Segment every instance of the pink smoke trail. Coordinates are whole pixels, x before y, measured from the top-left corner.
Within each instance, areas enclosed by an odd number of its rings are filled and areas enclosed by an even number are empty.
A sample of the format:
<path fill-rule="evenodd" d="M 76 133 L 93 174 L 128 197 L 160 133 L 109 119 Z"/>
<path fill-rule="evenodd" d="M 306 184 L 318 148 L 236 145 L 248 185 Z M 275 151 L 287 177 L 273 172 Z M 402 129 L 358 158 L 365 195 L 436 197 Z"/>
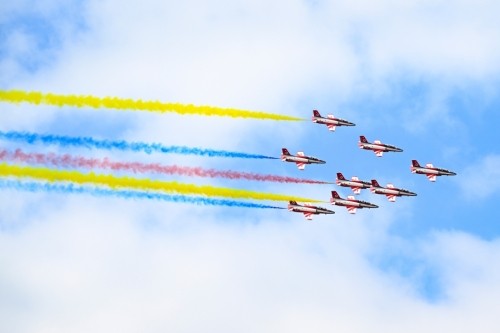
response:
<path fill-rule="evenodd" d="M 200 167 L 191 167 L 172 165 L 163 165 L 156 163 L 124 162 L 119 162 L 111 161 L 107 158 L 102 159 L 90 158 L 68 155 L 70 154 L 59 155 L 52 153 L 45 154 L 39 153 L 26 153 L 18 149 L 13 153 L 6 150 L 0 150 L 0 160 L 4 161 L 21 163 L 49 165 L 57 167 L 68 168 L 105 169 L 117 171 L 127 171 L 135 173 L 155 173 L 169 175 L 177 175 L 197 177 L 222 178 L 237 180 L 241 179 L 255 181 L 264 181 L 286 183 L 319 184 L 333 184 L 330 182 L 283 176 L 259 174 L 226 170 L 205 169 Z"/>

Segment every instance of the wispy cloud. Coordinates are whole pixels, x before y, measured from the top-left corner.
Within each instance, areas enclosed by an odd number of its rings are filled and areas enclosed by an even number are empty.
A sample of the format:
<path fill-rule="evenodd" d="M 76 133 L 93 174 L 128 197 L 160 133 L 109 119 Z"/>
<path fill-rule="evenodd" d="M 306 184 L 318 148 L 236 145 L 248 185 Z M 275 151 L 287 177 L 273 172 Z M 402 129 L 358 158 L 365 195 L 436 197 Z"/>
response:
<path fill-rule="evenodd" d="M 461 187 L 463 195 L 469 200 L 478 199 L 483 199 L 496 194 L 500 191 L 500 155 L 492 154 L 483 158 L 466 168 L 460 178 L 459 183 Z"/>
<path fill-rule="evenodd" d="M 56 57 L 63 47 L 80 33 L 85 30 L 83 5 L 81 1 L 74 1 L 68 2 L 48 0 L 34 2 L 21 0 L 0 5 L 0 54 L 0 69 L 5 73 L 0 80 L 2 86 L 9 85 L 20 77 L 34 73 L 43 68 L 55 64 Z"/>
<path fill-rule="evenodd" d="M 1 88 L 171 101 L 201 105 L 224 105 L 308 117 L 313 107 L 353 120 L 358 126 L 333 134 L 310 123 L 271 124 L 233 119 L 123 114 L 92 118 L 88 110 L 46 108 L 47 113 L 33 112 L 33 106 L 3 107 L 0 117 L 1 130 L 87 136 L 119 137 L 127 140 L 272 153 L 284 146 L 324 156 L 329 162 L 324 168 L 307 168 L 307 178 L 332 179 L 336 170 L 365 178 L 372 176 L 415 189 L 419 197 L 390 205 L 381 197 L 379 209 L 350 216 L 341 209 L 332 217 L 321 216 L 307 224 L 300 215 L 281 210 L 233 210 L 217 207 L 185 206 L 146 200 L 138 202 L 114 198 L 0 191 L 0 302 L 1 332 L 110 332 L 206 331 L 227 332 L 332 332 L 494 332 L 500 325 L 496 310 L 500 292 L 498 234 L 492 233 L 488 242 L 459 231 L 439 231 L 433 223 L 438 211 L 458 196 L 444 181 L 433 184 L 408 172 L 410 154 L 438 164 L 444 146 L 459 150 L 467 145 L 465 134 L 452 141 L 446 131 L 455 126 L 461 129 L 464 114 L 472 115 L 472 108 L 453 108 L 447 96 L 474 94 L 468 87 L 487 87 L 495 97 L 500 66 L 498 4 L 495 0 L 446 2 L 342 1 L 263 1 L 176 1 L 146 0 L 134 3 L 114 0 L 75 2 L 65 6 L 62 1 L 4 1 L 0 42 L 4 52 L 0 61 Z M 466 194 L 495 204 L 494 196 L 498 191 L 498 156 L 478 147 L 477 163 L 455 177 Z M 374 160 L 355 147 L 359 133 L 403 146 L 405 154 Z M 294 165 L 222 159 L 218 168 L 299 176 Z M 328 196 L 323 186 L 258 183 L 259 190 L 323 198 Z M 449 211 L 447 227 L 459 229 L 460 212 Z M 73 151 L 67 147 L 55 150 L 95 158 L 94 152 Z M 404 227 L 419 229 L 419 237 L 397 234 Z M 190 163 L 173 158 L 158 157 L 157 163 Z M 152 156 L 135 155 L 132 159 L 150 164 Z M 214 162 L 199 158 L 195 163 L 208 169 Z M 416 136 L 411 127 L 439 135 Z M 31 70 L 26 55 L 34 55 L 36 71 Z M 34 16 L 44 29 L 27 21 Z M 373 200 L 369 192 L 361 194 L 361 199 Z M 476 218 L 490 220 L 491 211 Z M 7 149 L 27 148 L 20 143 Z M 110 157 L 123 158 L 121 151 Z"/>

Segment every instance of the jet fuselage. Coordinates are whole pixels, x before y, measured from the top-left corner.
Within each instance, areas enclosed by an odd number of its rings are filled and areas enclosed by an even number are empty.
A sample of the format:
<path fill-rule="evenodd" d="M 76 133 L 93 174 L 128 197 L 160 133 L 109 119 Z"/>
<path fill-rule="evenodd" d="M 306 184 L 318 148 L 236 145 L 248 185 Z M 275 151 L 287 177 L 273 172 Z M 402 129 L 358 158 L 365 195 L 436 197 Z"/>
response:
<path fill-rule="evenodd" d="M 355 126 L 355 124 L 344 119 L 334 117 L 332 114 L 327 115 L 327 117 L 322 117 L 318 110 L 313 110 L 313 113 L 312 120 L 314 123 L 323 124 L 327 126 L 329 131 L 335 131 L 336 127 L 339 126 Z"/>
<path fill-rule="evenodd" d="M 365 201 L 357 200 L 352 196 L 348 196 L 347 199 L 341 198 L 336 191 L 332 191 L 331 193 L 332 195 L 330 199 L 331 204 L 334 205 L 342 206 L 346 207 L 349 213 L 351 214 L 355 214 L 357 209 L 360 208 L 378 208 L 378 206 Z"/>
<path fill-rule="evenodd" d="M 335 212 L 331 210 L 329 210 L 325 208 L 314 206 L 300 205 L 290 204 L 288 205 L 288 209 L 289 211 L 298 212 L 308 213 L 317 214 L 335 214 Z"/>
<path fill-rule="evenodd" d="M 355 124 L 346 120 L 339 118 L 329 118 L 313 116 L 312 119 L 313 122 L 321 124 L 339 126 L 355 126 Z"/>
<path fill-rule="evenodd" d="M 399 197 L 402 196 L 416 196 L 417 194 L 408 190 L 392 187 L 393 188 L 387 187 L 376 187 L 372 186 L 370 189 L 372 193 L 386 195 L 389 199 L 389 200 L 393 201 L 396 199 L 393 197 L 397 196 Z"/>
<path fill-rule="evenodd" d="M 351 180 L 345 180 L 337 179 L 336 182 L 337 185 L 345 187 L 358 188 L 362 189 L 366 189 L 371 187 L 371 185 L 369 182 L 358 180 L 359 181 Z"/>
<path fill-rule="evenodd" d="M 346 207 L 367 208 L 378 208 L 378 206 L 365 201 L 351 199 L 335 198 L 331 198 L 331 201 L 332 205 L 344 206 Z"/>
<path fill-rule="evenodd" d="M 381 144 L 375 143 L 367 143 L 359 142 L 359 145 L 361 149 L 372 150 L 378 152 L 376 151 L 389 152 L 401 152 L 404 151 L 400 148 L 391 145 L 385 144 L 379 143 Z"/>
<path fill-rule="evenodd" d="M 335 214 L 335 212 L 331 210 L 329 210 L 325 208 L 314 206 L 310 204 L 307 203 L 303 205 L 301 205 L 294 201 L 289 201 L 288 208 L 289 211 L 294 212 L 302 213 L 307 220 L 311 220 L 313 219 L 313 215 L 326 214 Z"/>
<path fill-rule="evenodd" d="M 433 164 L 429 163 L 424 166 L 426 167 L 423 167 L 419 164 L 417 160 L 412 160 L 412 163 L 410 167 L 411 172 L 417 174 L 424 174 L 431 182 L 435 182 L 437 178 L 437 176 L 455 176 L 456 174 L 457 173 L 442 168 L 438 168 L 433 166 Z"/>
<path fill-rule="evenodd" d="M 439 168 L 418 167 L 416 167 L 412 166 L 411 169 L 412 173 L 423 174 L 437 175 L 439 176 L 443 175 L 452 176 L 456 175 L 456 173 L 445 169 Z"/>
<path fill-rule="evenodd" d="M 288 162 L 302 163 L 309 164 L 325 164 L 326 162 L 322 160 L 313 157 L 303 156 L 283 155 L 281 157 L 281 161 Z"/>

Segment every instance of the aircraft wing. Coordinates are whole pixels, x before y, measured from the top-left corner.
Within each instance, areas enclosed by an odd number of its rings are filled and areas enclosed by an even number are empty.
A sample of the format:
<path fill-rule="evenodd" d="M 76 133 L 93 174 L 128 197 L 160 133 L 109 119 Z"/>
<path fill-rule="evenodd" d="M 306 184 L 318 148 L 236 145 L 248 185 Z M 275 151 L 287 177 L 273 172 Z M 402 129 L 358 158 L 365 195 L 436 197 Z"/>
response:
<path fill-rule="evenodd" d="M 392 194 L 388 194 L 386 195 L 389 201 L 391 202 L 395 202 L 396 200 L 396 196 Z"/>
<path fill-rule="evenodd" d="M 351 214 L 355 214 L 357 210 L 357 208 L 352 206 L 348 206 L 346 207 L 349 213 Z"/>

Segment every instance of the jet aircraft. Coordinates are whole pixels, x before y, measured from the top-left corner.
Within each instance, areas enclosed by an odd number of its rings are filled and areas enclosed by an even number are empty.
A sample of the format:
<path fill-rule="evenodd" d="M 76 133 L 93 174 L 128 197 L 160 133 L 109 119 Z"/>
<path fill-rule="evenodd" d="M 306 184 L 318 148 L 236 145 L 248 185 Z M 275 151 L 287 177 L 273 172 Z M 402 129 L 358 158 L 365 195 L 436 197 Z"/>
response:
<path fill-rule="evenodd" d="M 380 186 L 378 182 L 374 179 L 370 181 L 372 185 L 370 189 L 372 193 L 386 195 L 389 201 L 391 202 L 395 202 L 397 196 L 416 196 L 417 194 L 405 189 L 396 188 L 393 184 L 389 184 L 385 187 Z"/>
<path fill-rule="evenodd" d="M 402 152 L 403 150 L 399 148 L 392 145 L 386 144 L 381 143 L 379 140 L 376 140 L 372 143 L 368 142 L 365 136 L 360 136 L 360 140 L 358 144 L 361 149 L 372 150 L 375 152 L 376 156 L 380 157 L 383 156 L 383 152 Z"/>
<path fill-rule="evenodd" d="M 378 208 L 378 206 L 374 204 L 365 201 L 357 200 L 352 196 L 348 196 L 347 199 L 341 198 L 337 192 L 335 191 L 331 192 L 332 196 L 330 200 L 330 201 L 332 205 L 345 206 L 350 214 L 355 214 L 358 207 L 360 209 L 365 208 Z"/>
<path fill-rule="evenodd" d="M 438 168 L 429 163 L 424 166 L 426 167 L 421 167 L 417 160 L 412 160 L 412 165 L 410 168 L 412 173 L 419 174 L 425 174 L 430 181 L 435 182 L 437 176 L 442 176 L 444 175 L 449 176 L 453 176 L 457 173 L 442 168 Z"/>
<path fill-rule="evenodd" d="M 327 214 L 335 214 L 335 212 L 331 210 L 324 208 L 316 206 L 314 206 L 309 203 L 304 203 L 304 205 L 300 205 L 295 201 L 289 201 L 288 208 L 289 211 L 294 212 L 303 213 L 305 218 L 308 220 L 312 220 L 313 219 L 312 215 Z"/>
<path fill-rule="evenodd" d="M 292 162 L 296 163 L 299 170 L 304 170 L 305 166 L 305 164 L 325 164 L 326 162 L 317 158 L 309 156 L 305 156 L 303 152 L 298 152 L 297 155 L 291 155 L 287 149 L 286 148 L 282 148 L 282 152 L 281 159 L 284 162 Z"/>
<path fill-rule="evenodd" d="M 329 114 L 328 114 L 326 118 L 321 116 L 318 110 L 313 110 L 312 122 L 320 124 L 325 124 L 328 128 L 331 131 L 335 131 L 337 125 L 338 126 L 355 126 L 355 124 L 344 119 L 334 117 L 333 115 Z"/>
<path fill-rule="evenodd" d="M 342 173 L 338 172 L 337 175 L 336 184 L 340 186 L 346 187 L 350 187 L 355 194 L 360 194 L 362 188 L 363 189 L 367 189 L 371 187 L 371 183 L 366 181 L 359 180 L 358 177 L 354 176 L 349 180 L 345 179 L 345 178 Z"/>

